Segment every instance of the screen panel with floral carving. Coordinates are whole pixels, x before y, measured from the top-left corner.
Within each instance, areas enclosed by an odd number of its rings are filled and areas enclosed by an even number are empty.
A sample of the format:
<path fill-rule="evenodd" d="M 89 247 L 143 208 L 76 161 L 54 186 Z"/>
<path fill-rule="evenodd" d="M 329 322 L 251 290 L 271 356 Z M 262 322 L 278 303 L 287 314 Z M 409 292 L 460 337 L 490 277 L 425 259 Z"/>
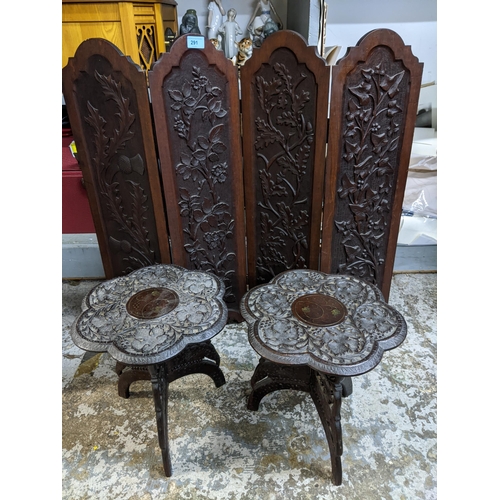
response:
<path fill-rule="evenodd" d="M 401 207 L 408 166 L 409 152 L 415 119 L 413 115 L 415 98 L 420 87 L 421 67 L 398 36 L 387 30 L 380 30 L 382 37 L 386 36 L 385 42 L 375 43 L 367 55 L 354 64 L 352 60 L 357 56 L 355 51 L 339 62 L 338 75 L 342 75 L 342 64 L 349 69 L 342 82 L 334 79 L 332 89 L 332 107 L 338 105 L 337 124 L 330 124 L 334 132 L 330 137 L 330 167 L 335 170 L 327 176 L 328 191 L 326 196 L 323 240 L 327 259 L 330 263 L 328 269 L 324 268 L 322 255 L 322 269 L 329 272 L 351 274 L 375 284 L 382 288 L 387 299 L 390 286 Z M 395 56 L 395 50 L 388 41 L 393 40 L 397 51 L 404 49 L 412 69 L 408 68 L 407 61 Z M 343 89 L 340 103 L 335 97 L 339 87 Z M 371 32 L 365 41 L 376 37 L 377 33 Z"/>
<path fill-rule="evenodd" d="M 155 157 L 151 158 L 145 150 L 148 142 L 153 143 L 149 108 L 140 107 L 137 97 L 137 82 L 141 82 L 143 94 L 147 96 L 146 81 L 139 68 L 128 60 L 111 44 L 103 40 L 88 40 L 83 48 L 81 57 L 70 63 L 74 72 L 66 71 L 65 96 L 78 153 L 79 162 L 83 172 L 90 201 L 96 228 L 102 228 L 102 234 L 98 234 L 103 263 L 110 262 L 105 268 L 107 278 L 127 274 L 136 269 L 162 262 L 160 242 L 158 238 L 156 204 L 161 207 L 162 203 Z M 166 227 L 163 217 L 162 236 L 166 240 Z M 136 78 L 134 83 L 125 74 L 130 73 Z M 151 175 L 156 185 L 151 186 Z M 149 129 L 142 129 L 149 122 Z M 164 251 L 168 257 L 168 246 Z"/>
<path fill-rule="evenodd" d="M 228 70 L 234 72 L 231 87 L 228 80 L 226 59 L 212 47 L 201 50 L 180 49 L 181 39 L 172 47 L 172 52 L 165 54 L 150 74 L 152 85 L 152 96 L 167 205 L 167 216 L 172 232 L 173 262 L 188 268 L 213 272 L 223 280 L 226 287 L 225 302 L 235 311 L 245 290 L 245 268 L 242 170 L 236 69 L 230 65 Z"/>
<path fill-rule="evenodd" d="M 326 124 L 326 100 L 321 108 L 318 92 L 318 76 L 305 60 L 319 62 L 319 58 L 311 51 L 304 57 L 305 47 L 293 37 L 289 36 L 288 40 L 291 44 L 286 47 L 277 47 L 260 65 L 251 76 L 251 84 L 248 96 L 246 91 L 242 91 L 242 100 L 248 99 L 249 105 L 243 105 L 245 166 L 246 175 L 245 181 L 249 243 L 249 275 L 251 284 L 267 282 L 280 272 L 291 269 L 314 267 L 318 265 L 319 226 L 322 195 L 322 177 L 324 165 L 324 149 L 318 155 L 317 141 L 321 141 L 324 148 Z M 327 79 L 323 82 L 326 88 L 328 73 L 322 61 L 312 67 Z M 253 57 L 265 58 L 267 54 L 254 51 Z M 318 240 L 311 242 L 311 234 L 318 235 Z M 293 51 L 297 48 L 301 58 Z"/>

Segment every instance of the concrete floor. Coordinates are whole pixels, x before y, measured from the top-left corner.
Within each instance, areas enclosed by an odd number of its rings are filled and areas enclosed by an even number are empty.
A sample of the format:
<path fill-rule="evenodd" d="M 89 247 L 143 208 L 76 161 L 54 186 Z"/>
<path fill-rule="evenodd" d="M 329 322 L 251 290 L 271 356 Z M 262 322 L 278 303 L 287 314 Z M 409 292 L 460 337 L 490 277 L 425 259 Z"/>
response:
<path fill-rule="evenodd" d="M 436 387 L 436 295 L 437 273 L 422 274 L 395 274 L 389 303 L 403 314 L 408 324 L 408 336 L 402 346 L 385 354 L 381 363 L 371 372 L 353 379 L 354 391 L 342 404 L 343 452 L 343 485 L 332 485 L 330 462 L 325 435 L 310 395 L 294 391 L 281 391 L 264 397 L 258 412 L 250 412 L 246 408 L 250 377 L 259 359 L 248 343 L 244 324 L 228 326 L 212 341 L 221 356 L 221 366 L 228 383 L 217 389 L 206 375 L 191 375 L 170 384 L 169 415 L 171 456 L 174 472 L 171 478 L 164 477 L 158 444 L 153 400 L 149 382 L 135 382 L 131 388 L 131 396 L 128 400 L 118 397 L 114 361 L 106 354 L 90 355 L 73 345 L 68 330 L 79 311 L 83 296 L 97 281 L 62 281 L 62 316 L 62 498 L 70 500 L 243 499 L 324 499 L 431 500 L 437 498 Z"/>

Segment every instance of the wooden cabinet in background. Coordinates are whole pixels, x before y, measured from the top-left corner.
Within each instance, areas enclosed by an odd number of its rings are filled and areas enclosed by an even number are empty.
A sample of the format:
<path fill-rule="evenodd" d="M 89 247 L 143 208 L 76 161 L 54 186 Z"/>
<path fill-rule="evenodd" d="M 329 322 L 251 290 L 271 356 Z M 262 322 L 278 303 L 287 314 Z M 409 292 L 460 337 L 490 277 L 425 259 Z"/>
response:
<path fill-rule="evenodd" d="M 166 51 L 165 38 L 165 33 L 168 27 L 176 35 L 178 31 L 177 10 L 177 2 L 173 0 L 150 0 L 128 1 L 94 0 L 62 0 L 62 67 L 66 66 L 69 57 L 73 57 L 76 50 L 81 42 L 89 38 L 103 38 L 110 41 L 115 45 L 126 55 L 130 56 L 135 63 L 148 70 L 159 57 L 161 53 Z"/>

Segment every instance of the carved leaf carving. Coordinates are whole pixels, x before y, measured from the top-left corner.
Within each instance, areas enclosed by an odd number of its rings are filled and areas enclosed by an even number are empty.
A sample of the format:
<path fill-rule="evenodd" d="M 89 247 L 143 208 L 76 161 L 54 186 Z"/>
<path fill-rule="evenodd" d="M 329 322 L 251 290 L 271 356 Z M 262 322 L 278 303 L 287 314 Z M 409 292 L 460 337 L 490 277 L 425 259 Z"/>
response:
<path fill-rule="evenodd" d="M 308 248 L 307 234 L 310 222 L 309 203 L 311 196 L 308 177 L 312 171 L 311 158 L 311 147 L 314 135 L 313 118 L 311 114 L 311 106 L 307 110 L 307 105 L 311 102 L 310 79 L 304 71 L 293 71 L 290 66 L 279 62 L 265 66 L 261 74 L 255 77 L 255 89 L 259 108 L 255 121 L 255 137 L 254 148 L 258 152 L 259 166 L 257 171 L 259 191 L 257 198 L 257 203 L 260 214 L 260 233 L 256 261 L 258 282 L 266 282 L 278 273 L 288 269 L 298 268 L 307 266 L 307 252 L 303 251 Z"/>
<path fill-rule="evenodd" d="M 375 283 L 379 281 L 379 273 L 384 263 L 386 238 L 395 186 L 395 176 L 398 158 L 397 153 L 401 140 L 401 127 L 407 94 L 406 89 L 407 73 L 385 48 L 380 48 L 347 79 L 348 96 L 344 109 L 343 142 L 344 148 L 337 194 L 343 209 L 337 208 L 342 217 L 337 216 L 335 223 L 345 255 L 345 261 L 338 266 L 338 272 L 353 274 Z"/>
<path fill-rule="evenodd" d="M 221 88 L 213 82 L 209 69 L 193 65 L 190 76 L 184 75 L 181 90 L 167 90 L 171 101 L 166 101 L 170 113 L 174 113 L 173 118 L 173 128 L 180 141 L 175 145 L 177 161 L 175 167 L 179 188 L 178 204 L 185 238 L 184 248 L 194 269 L 211 271 L 224 280 L 226 291 L 224 299 L 229 303 L 237 302 L 234 290 L 235 269 L 233 263 L 236 257 L 231 244 L 235 222 L 230 205 L 225 201 L 230 190 L 230 174 L 228 161 L 228 152 L 225 140 L 228 125 L 225 119 L 228 113 L 223 100 L 224 96 Z"/>
<path fill-rule="evenodd" d="M 115 223 L 119 233 L 124 235 L 120 241 L 113 236 L 109 237 L 111 246 L 115 251 L 123 253 L 123 261 L 129 264 L 126 272 L 155 263 L 155 256 L 145 223 L 148 210 L 148 196 L 140 184 L 131 180 L 120 182 L 122 178 L 134 173 L 142 176 L 145 172 L 144 161 L 139 153 L 133 156 L 126 156 L 122 152 L 134 135 L 133 127 L 136 117 L 130 110 L 130 101 L 123 94 L 121 84 L 108 75 L 104 75 L 95 70 L 94 76 L 106 98 L 114 103 L 116 110 L 113 116 L 116 122 L 108 123 L 97 108 L 88 100 L 87 105 L 88 113 L 84 120 L 92 127 L 94 134 L 93 139 L 95 154 L 92 160 L 94 164 L 93 169 L 102 201 L 105 206 L 109 219 Z M 131 200 L 130 204 L 124 204 L 123 199 L 122 186 L 127 187 L 126 197 Z"/>

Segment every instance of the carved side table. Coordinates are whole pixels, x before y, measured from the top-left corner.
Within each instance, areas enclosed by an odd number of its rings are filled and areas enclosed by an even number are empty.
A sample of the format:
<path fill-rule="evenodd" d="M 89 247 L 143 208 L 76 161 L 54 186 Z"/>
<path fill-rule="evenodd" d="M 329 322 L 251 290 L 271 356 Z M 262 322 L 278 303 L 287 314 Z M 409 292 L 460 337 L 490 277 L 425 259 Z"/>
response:
<path fill-rule="evenodd" d="M 251 380 L 252 391 L 248 401 L 248 409 L 257 410 L 261 399 L 271 392 L 282 389 L 296 389 L 310 393 L 318 412 L 326 434 L 330 453 L 332 469 L 332 480 L 337 486 L 342 483 L 341 455 L 342 451 L 341 419 L 340 412 L 342 395 L 349 391 L 350 377 L 365 373 L 374 368 L 380 361 L 384 352 L 401 344 L 405 338 L 407 330 L 404 318 L 384 301 L 381 291 L 373 285 L 351 276 L 343 275 L 332 275 L 305 269 L 284 272 L 276 276 L 270 283 L 253 288 L 242 297 L 241 312 L 248 325 L 249 343 L 261 357 Z"/>
<path fill-rule="evenodd" d="M 225 383 L 225 377 L 219 367 L 220 357 L 209 340 L 221 331 L 227 320 L 227 307 L 223 300 L 225 289 L 221 280 L 214 275 L 197 271 L 188 271 L 176 265 L 154 265 L 137 270 L 126 276 L 113 279 L 97 285 L 85 298 L 82 305 L 82 312 L 72 325 L 71 336 L 76 345 L 85 350 L 97 352 L 108 352 L 115 360 L 126 365 L 147 367 L 152 382 L 157 422 L 159 443 L 166 477 L 173 475 L 168 443 L 168 384 L 185 375 L 193 373 L 204 373 L 210 376 L 218 388 Z"/>

